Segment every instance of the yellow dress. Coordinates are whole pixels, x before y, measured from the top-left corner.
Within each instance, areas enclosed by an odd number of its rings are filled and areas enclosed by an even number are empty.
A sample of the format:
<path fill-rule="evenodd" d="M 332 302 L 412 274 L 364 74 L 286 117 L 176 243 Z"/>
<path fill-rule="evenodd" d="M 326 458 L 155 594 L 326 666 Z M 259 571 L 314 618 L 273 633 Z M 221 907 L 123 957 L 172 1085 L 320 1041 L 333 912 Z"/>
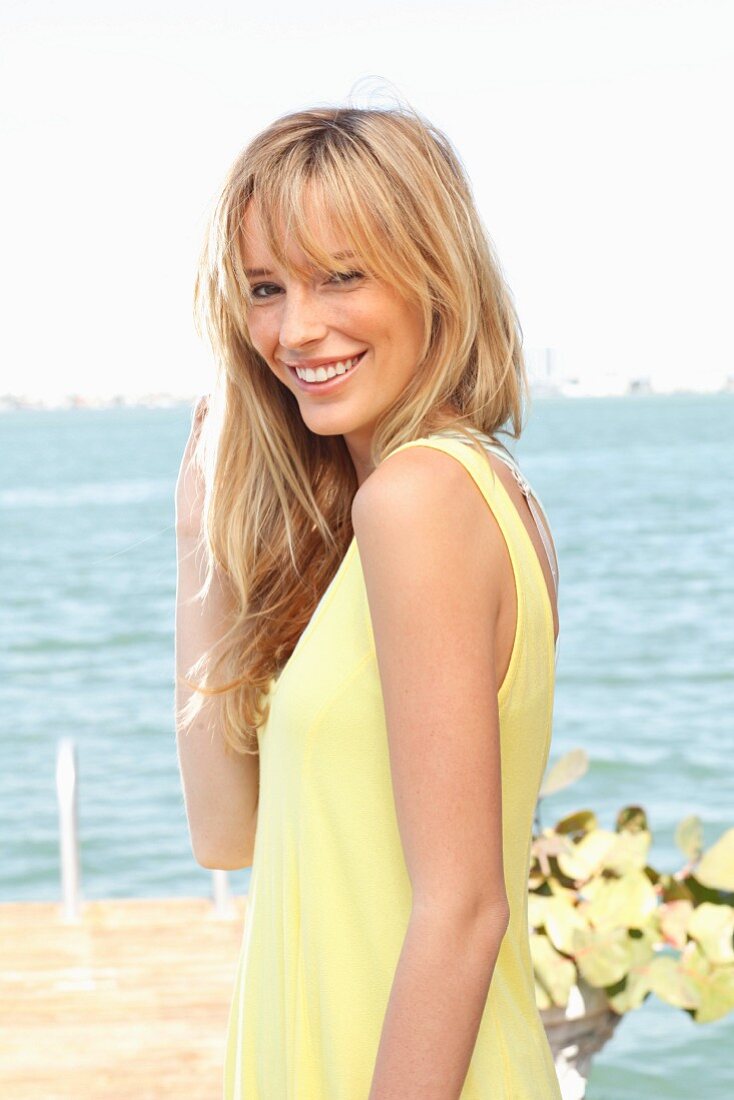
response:
<path fill-rule="evenodd" d="M 279 677 L 271 683 L 271 713 L 259 733 L 260 781 L 258 824 L 243 938 L 229 1014 L 224 1067 L 224 1100 L 367 1100 L 383 1021 L 411 909 L 411 892 L 394 807 L 383 702 L 370 616 L 357 543 L 354 539 Z M 534 809 L 550 746 L 555 675 L 553 613 L 536 551 L 514 504 L 484 456 L 465 443 L 437 433 L 396 447 L 433 446 L 455 457 L 476 482 L 498 522 L 509 549 L 518 596 L 517 627 L 509 669 L 498 694 L 502 766 L 503 849 L 510 922 L 499 953 L 461 1100 L 561 1100 L 552 1057 L 536 1006 L 527 925 L 527 884 Z"/>

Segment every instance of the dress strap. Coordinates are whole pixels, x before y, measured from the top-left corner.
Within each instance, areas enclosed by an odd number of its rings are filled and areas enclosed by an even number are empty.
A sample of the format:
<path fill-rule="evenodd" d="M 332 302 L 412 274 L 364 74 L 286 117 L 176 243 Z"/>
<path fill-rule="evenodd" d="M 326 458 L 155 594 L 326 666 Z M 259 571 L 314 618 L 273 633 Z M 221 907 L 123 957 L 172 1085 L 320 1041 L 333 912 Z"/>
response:
<path fill-rule="evenodd" d="M 513 455 L 503 444 L 493 440 L 483 432 L 470 426 L 464 427 L 481 442 L 485 449 L 493 453 L 509 467 L 527 502 L 540 536 L 549 564 L 555 592 L 557 598 L 559 582 L 559 571 L 558 562 L 548 534 L 548 529 L 540 517 L 546 513 L 542 503 L 522 473 Z M 463 433 L 447 427 L 433 434 L 455 438 L 469 446 L 469 441 Z M 555 642 L 555 664 L 557 668 L 560 646 L 560 630 Z"/>
<path fill-rule="evenodd" d="M 555 590 L 557 594 L 559 579 L 559 572 L 558 565 L 545 524 L 540 516 L 545 513 L 542 503 L 520 470 L 515 459 L 504 445 L 489 438 L 486 434 L 475 428 L 467 426 L 467 430 L 477 437 L 486 449 L 497 455 L 510 469 L 522 492 L 525 497 L 537 528 L 549 563 Z M 453 429 L 444 429 L 434 434 L 445 435 L 463 441 L 468 445 L 468 441 L 462 433 Z"/>

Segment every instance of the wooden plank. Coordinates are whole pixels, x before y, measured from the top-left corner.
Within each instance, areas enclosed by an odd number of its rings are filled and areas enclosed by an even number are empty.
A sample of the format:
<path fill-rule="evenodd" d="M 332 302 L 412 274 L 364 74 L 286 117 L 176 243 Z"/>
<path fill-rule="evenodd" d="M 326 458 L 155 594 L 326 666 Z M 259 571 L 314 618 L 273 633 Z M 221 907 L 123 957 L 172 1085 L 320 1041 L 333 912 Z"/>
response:
<path fill-rule="evenodd" d="M 212 902 L 204 898 L 168 898 L 160 899 L 108 899 L 82 902 L 82 919 L 77 924 L 63 922 L 61 905 L 49 902 L 0 903 L 0 1095 L 15 1100 L 217 1100 L 221 1095 L 226 1023 L 244 926 L 246 898 L 234 898 L 232 918 L 216 918 Z"/>

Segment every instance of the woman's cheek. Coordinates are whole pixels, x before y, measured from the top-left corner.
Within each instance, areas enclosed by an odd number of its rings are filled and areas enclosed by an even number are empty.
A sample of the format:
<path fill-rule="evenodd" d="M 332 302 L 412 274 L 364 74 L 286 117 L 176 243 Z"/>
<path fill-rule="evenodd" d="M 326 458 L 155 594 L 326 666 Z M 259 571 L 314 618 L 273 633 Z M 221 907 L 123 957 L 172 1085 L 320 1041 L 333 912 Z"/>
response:
<path fill-rule="evenodd" d="M 258 311 L 256 307 L 253 306 L 248 317 L 248 326 L 250 338 L 257 352 L 266 359 L 271 359 L 274 346 L 272 348 L 268 346 L 270 342 L 268 338 L 269 334 L 273 329 L 272 323 L 268 326 L 267 321 Z"/>

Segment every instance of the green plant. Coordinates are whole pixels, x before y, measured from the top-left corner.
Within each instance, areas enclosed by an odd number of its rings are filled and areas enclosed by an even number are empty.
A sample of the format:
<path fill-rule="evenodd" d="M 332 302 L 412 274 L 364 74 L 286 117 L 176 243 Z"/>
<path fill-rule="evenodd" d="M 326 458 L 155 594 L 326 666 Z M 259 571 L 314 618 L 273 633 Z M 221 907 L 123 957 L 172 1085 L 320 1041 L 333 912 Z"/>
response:
<path fill-rule="evenodd" d="M 528 909 L 538 1008 L 564 1007 L 579 976 L 589 985 L 604 990 L 610 1008 L 620 1015 L 639 1007 L 651 993 L 689 1013 L 698 1024 L 716 1020 L 734 1009 L 734 828 L 727 831 L 704 853 L 702 822 L 695 816 L 686 817 L 678 826 L 675 840 L 685 859 L 683 867 L 671 874 L 656 871 L 647 861 L 652 839 L 645 810 L 632 804 L 619 811 L 614 831 L 601 827 L 595 814 L 588 808 L 564 817 L 549 829 L 536 822 L 529 883 Z M 542 799 L 569 785 L 585 773 L 589 763 L 583 750 L 574 750 L 551 768 L 540 792 Z"/>

